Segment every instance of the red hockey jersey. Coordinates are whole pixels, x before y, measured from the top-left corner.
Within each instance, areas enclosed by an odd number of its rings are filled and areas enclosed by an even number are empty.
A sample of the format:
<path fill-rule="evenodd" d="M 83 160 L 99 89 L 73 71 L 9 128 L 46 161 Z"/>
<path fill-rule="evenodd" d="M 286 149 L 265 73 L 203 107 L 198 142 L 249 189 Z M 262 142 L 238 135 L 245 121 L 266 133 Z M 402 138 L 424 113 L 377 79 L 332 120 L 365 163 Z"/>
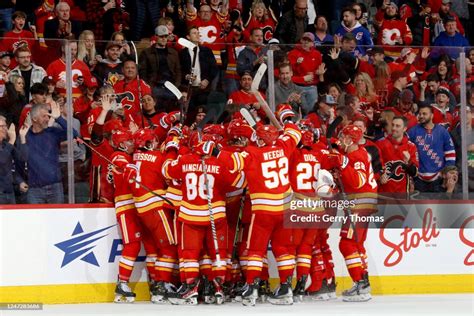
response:
<path fill-rule="evenodd" d="M 389 176 L 388 182 L 384 184 L 380 184 L 379 189 L 380 192 L 409 193 L 409 177 L 404 170 L 403 167 L 405 160 L 404 152 L 406 152 L 410 155 L 409 164 L 413 164 L 418 168 L 419 165 L 417 148 L 415 144 L 410 141 L 405 135 L 400 143 L 396 142 L 391 136 L 385 138 L 380 140 L 376 143 L 379 148 L 383 158 L 384 164 L 384 173 Z"/>
<path fill-rule="evenodd" d="M 78 80 L 80 77 L 87 78 L 91 78 L 91 74 L 89 69 L 87 65 L 83 62 L 77 59 L 72 62 L 72 93 L 74 98 L 81 96 L 82 93 Z M 66 82 L 66 66 L 65 62 L 61 59 L 57 59 L 48 66 L 46 71 L 48 75 L 52 77 L 54 82 L 62 81 Z M 64 95 L 66 94 L 66 88 L 56 88 L 57 92 Z"/>
<path fill-rule="evenodd" d="M 132 157 L 124 152 L 119 151 L 115 151 L 111 156 L 111 162 L 118 167 L 112 167 L 113 181 L 115 190 L 114 194 L 114 198 L 116 214 L 118 216 L 123 212 L 130 210 L 135 210 L 135 206 L 132 193 L 131 185 L 126 178 L 126 174 L 124 173 L 124 169 L 126 165 L 132 163 Z"/>
<path fill-rule="evenodd" d="M 138 80 L 134 79 L 129 82 L 124 79 L 117 82 L 113 87 L 116 94 L 125 94 L 125 96 L 121 98 L 121 103 L 125 110 L 127 117 L 129 113 L 130 114 L 135 116 L 137 112 L 140 112 L 140 97 L 138 85 Z M 151 94 L 151 87 L 144 81 L 140 79 L 140 86 L 141 96 Z"/>

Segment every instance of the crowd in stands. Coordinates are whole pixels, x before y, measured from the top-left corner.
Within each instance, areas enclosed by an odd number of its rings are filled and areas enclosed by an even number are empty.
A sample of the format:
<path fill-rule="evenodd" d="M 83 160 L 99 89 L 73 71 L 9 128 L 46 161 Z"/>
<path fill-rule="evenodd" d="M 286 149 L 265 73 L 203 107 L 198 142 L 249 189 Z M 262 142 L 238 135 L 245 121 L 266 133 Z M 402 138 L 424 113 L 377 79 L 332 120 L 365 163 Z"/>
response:
<path fill-rule="evenodd" d="M 268 51 L 273 50 L 274 91 L 270 91 L 266 75 L 258 88 L 265 99 L 275 98 L 275 105 L 288 103 L 299 116 L 309 118 L 322 136 L 336 116 L 343 116 L 343 125 L 357 122 L 365 132 L 364 144 L 377 147 L 378 141 L 391 137 L 394 117 L 406 117 L 406 136 L 415 144 L 420 163 L 418 173 L 413 175 L 412 191 L 429 192 L 458 192 L 461 162 L 460 117 L 466 115 L 470 191 L 474 191 L 474 121 L 471 113 L 474 108 L 474 34 L 474 2 L 458 0 L 360 0 L 356 2 L 345 0 L 322 1 L 304 0 L 273 1 L 263 0 L 224 1 L 94 0 L 36 1 L 0 0 L 0 29 L 4 30 L 0 43 L 0 204 L 19 203 L 62 203 L 67 190 L 66 119 L 66 45 L 70 48 L 72 63 L 72 92 L 74 136 L 80 136 L 104 154 L 112 151 L 101 142 L 118 124 L 134 131 L 141 127 L 163 129 L 162 142 L 171 126 L 168 113 L 180 110 L 180 103 L 163 83 L 170 81 L 184 94 L 188 110 L 184 124 L 192 129 L 214 103 L 225 104 L 224 112 L 217 121 L 226 125 L 240 106 L 250 107 L 257 120 L 267 121 L 267 116 L 250 90 L 253 79 L 260 65 L 268 62 Z M 109 166 L 81 144 L 75 143 L 74 154 L 76 181 L 86 185 L 83 201 L 111 202 L 111 195 L 100 182 L 111 180 L 104 176 Z M 466 66 L 467 112 L 461 114 L 461 63 Z M 383 150 L 373 155 L 374 169 L 378 155 L 377 180 L 384 184 Z M 100 101 L 107 95 L 115 96 L 111 108 L 104 111 Z M 185 38 L 197 47 L 193 49 L 179 45 L 178 38 Z M 460 52 L 465 52 L 466 59 L 461 61 Z"/>

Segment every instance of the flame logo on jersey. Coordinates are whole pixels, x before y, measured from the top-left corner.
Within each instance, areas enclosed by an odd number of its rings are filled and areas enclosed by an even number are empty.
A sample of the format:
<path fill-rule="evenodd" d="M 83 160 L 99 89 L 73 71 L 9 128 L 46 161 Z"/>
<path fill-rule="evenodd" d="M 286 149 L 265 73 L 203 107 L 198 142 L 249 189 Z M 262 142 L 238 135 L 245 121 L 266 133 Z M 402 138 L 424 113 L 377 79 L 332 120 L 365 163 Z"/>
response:
<path fill-rule="evenodd" d="M 125 109 L 130 110 L 135 101 L 135 97 L 134 94 L 128 91 L 123 93 L 117 94 L 117 98 L 116 99 L 117 103 L 122 104 L 122 105 Z"/>
<path fill-rule="evenodd" d="M 217 29 L 214 25 L 208 25 L 210 26 L 205 26 L 199 27 L 199 30 L 201 43 L 214 43 L 217 39 L 219 33 Z"/>
<path fill-rule="evenodd" d="M 396 161 L 390 161 L 385 164 L 386 174 L 389 175 L 389 178 L 397 182 L 398 182 L 405 178 L 405 173 L 403 167 L 404 164 L 403 161 L 398 160 Z"/>
<path fill-rule="evenodd" d="M 396 42 L 396 38 L 401 36 L 400 31 L 399 29 L 384 29 L 383 31 L 382 44 L 390 45 L 394 45 L 398 42 Z"/>

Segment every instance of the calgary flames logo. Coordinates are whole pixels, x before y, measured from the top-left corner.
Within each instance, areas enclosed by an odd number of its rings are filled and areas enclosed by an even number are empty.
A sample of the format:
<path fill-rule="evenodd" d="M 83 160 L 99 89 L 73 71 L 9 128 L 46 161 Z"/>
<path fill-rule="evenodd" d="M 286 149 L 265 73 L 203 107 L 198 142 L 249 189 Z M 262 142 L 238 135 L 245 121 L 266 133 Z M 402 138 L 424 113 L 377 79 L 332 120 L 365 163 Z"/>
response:
<path fill-rule="evenodd" d="M 391 179 L 398 182 L 402 180 L 405 176 L 405 174 L 403 168 L 403 164 L 405 164 L 401 161 L 390 161 L 385 164 L 385 169 L 390 179 Z"/>
<path fill-rule="evenodd" d="M 386 267 L 393 267 L 402 261 L 404 255 L 414 249 L 418 248 L 422 241 L 426 243 L 439 236 L 440 232 L 437 227 L 436 220 L 433 216 L 433 212 L 431 208 L 428 208 L 425 212 L 423 217 L 421 234 L 417 232 L 413 232 L 412 228 L 405 228 L 401 234 L 402 240 L 398 243 L 388 240 L 385 234 L 386 227 L 393 222 L 399 221 L 402 222 L 405 220 L 405 216 L 397 215 L 392 217 L 386 220 L 386 221 L 382 226 L 379 233 L 379 237 L 382 243 L 391 249 L 391 250 L 383 262 Z"/>

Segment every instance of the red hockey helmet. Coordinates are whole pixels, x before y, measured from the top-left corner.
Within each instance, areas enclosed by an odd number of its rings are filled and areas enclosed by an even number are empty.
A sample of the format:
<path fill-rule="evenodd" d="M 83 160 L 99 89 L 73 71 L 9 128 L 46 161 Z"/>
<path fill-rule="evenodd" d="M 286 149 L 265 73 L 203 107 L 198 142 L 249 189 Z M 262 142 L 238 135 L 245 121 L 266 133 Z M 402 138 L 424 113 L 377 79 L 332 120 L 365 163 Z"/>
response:
<path fill-rule="evenodd" d="M 122 128 L 122 129 L 117 130 L 113 133 L 111 138 L 112 144 L 115 148 L 120 148 L 120 145 L 124 143 L 129 141 L 131 142 L 133 138 L 132 134 L 129 131 Z"/>
<path fill-rule="evenodd" d="M 237 138 L 240 137 L 245 137 L 249 139 L 252 139 L 252 134 L 253 136 L 254 131 L 246 121 L 242 119 L 234 119 L 229 123 L 227 131 L 231 139 Z"/>
<path fill-rule="evenodd" d="M 226 131 L 225 127 L 221 124 L 210 124 L 203 128 L 203 133 L 205 134 L 209 134 L 217 136 L 221 139 L 225 137 L 226 135 Z"/>
<path fill-rule="evenodd" d="M 266 144 L 264 145 L 273 145 L 273 144 L 277 139 L 279 135 L 278 129 L 275 127 L 271 125 L 261 125 L 263 126 L 258 126 L 256 130 L 256 136 L 260 139 Z"/>
<path fill-rule="evenodd" d="M 103 132 L 106 133 L 112 133 L 123 128 L 121 121 L 117 119 L 111 119 L 107 121 L 106 121 L 104 125 L 103 126 Z"/>
<path fill-rule="evenodd" d="M 349 124 L 342 129 L 340 135 L 342 136 L 346 136 L 350 137 L 355 144 L 358 144 L 361 139 L 363 135 L 363 133 L 361 129 L 356 126 L 352 124 Z"/>
<path fill-rule="evenodd" d="M 216 146 L 216 143 L 212 140 L 203 140 L 197 145 L 192 148 L 193 152 L 200 156 L 202 156 L 211 155 L 213 151 Z"/>
<path fill-rule="evenodd" d="M 145 129 L 141 129 L 137 130 L 133 136 L 134 138 L 134 143 L 136 148 L 147 148 L 148 144 L 156 140 L 155 134 L 153 130 L 147 128 Z"/>
<path fill-rule="evenodd" d="M 275 115 L 279 120 L 282 124 L 288 119 L 295 117 L 295 114 L 293 110 L 291 105 L 286 103 L 282 103 L 277 106 L 277 111 L 276 109 Z"/>

